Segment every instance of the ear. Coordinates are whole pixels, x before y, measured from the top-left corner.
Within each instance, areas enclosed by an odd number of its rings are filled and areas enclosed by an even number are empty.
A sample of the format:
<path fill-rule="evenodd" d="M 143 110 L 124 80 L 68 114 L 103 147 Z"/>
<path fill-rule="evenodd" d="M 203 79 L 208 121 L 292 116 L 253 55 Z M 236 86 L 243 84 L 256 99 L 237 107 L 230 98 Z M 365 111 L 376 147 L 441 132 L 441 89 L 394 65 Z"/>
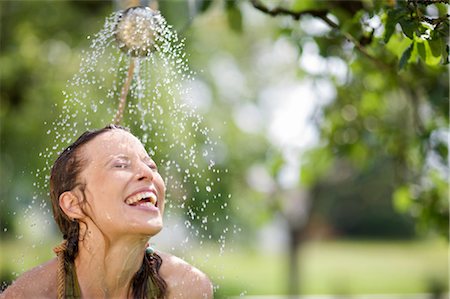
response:
<path fill-rule="evenodd" d="M 81 200 L 73 191 L 67 191 L 63 193 L 62 193 L 59 198 L 59 204 L 64 213 L 70 218 L 73 219 L 79 219 L 84 217 L 84 214 L 80 206 Z"/>

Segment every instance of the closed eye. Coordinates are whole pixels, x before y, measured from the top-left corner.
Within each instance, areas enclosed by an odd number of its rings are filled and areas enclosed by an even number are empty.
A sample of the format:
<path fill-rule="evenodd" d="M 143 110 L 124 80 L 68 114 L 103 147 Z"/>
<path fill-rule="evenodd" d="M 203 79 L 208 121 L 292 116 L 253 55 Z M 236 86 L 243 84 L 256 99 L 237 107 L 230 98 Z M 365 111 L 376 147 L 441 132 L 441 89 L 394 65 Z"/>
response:
<path fill-rule="evenodd" d="M 146 156 L 142 158 L 142 160 L 148 167 L 154 171 L 158 171 L 158 168 L 156 164 L 149 156 Z"/>
<path fill-rule="evenodd" d="M 113 166 L 113 168 L 124 169 L 128 168 L 131 164 L 131 161 L 127 159 L 118 159 L 112 164 Z"/>
<path fill-rule="evenodd" d="M 128 164 L 126 163 L 121 163 L 119 164 L 114 164 L 113 168 L 114 167 L 115 168 L 124 169 L 128 167 Z"/>
<path fill-rule="evenodd" d="M 158 171 L 158 168 L 156 164 L 152 163 L 146 165 L 148 166 L 148 167 L 154 171 Z"/>

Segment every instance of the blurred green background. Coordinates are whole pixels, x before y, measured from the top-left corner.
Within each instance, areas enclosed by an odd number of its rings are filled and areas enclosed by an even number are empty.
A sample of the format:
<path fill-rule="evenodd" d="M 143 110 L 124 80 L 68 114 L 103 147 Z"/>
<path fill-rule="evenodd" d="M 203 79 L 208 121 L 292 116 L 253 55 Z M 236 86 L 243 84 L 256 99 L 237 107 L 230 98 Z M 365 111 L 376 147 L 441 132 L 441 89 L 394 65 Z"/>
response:
<path fill-rule="evenodd" d="M 208 213 L 226 214 L 227 223 L 217 222 L 211 230 L 228 234 L 224 251 L 215 241 L 198 240 L 202 245 L 183 257 L 209 274 L 216 285 L 216 298 L 244 295 L 335 294 L 341 295 L 430 293 L 438 295 L 448 292 L 449 175 L 448 158 L 449 119 L 448 78 L 448 1 L 308 1 L 304 0 L 272 1 L 245 0 L 213 1 L 159 0 L 159 9 L 184 40 L 189 66 L 195 73 L 190 92 L 205 126 L 214 129 L 210 135 L 218 144 L 220 151 L 219 168 L 224 170 L 218 191 L 231 196 Z M 0 6 L 1 141 L 0 162 L 0 280 L 4 287 L 19 274 L 51 257 L 51 248 L 61 240 L 45 205 L 36 195 L 36 173 L 45 163 L 39 155 L 52 143 L 46 131 L 60 113 L 67 81 L 77 72 L 83 51 L 89 47 L 90 37 L 102 28 L 105 18 L 121 5 L 110 1 L 1 1 Z M 184 238 L 175 234 L 160 240 L 161 248 L 169 250 Z M 183 221 L 186 212 L 171 214 L 170 221 Z M 166 235 L 172 233 L 169 222 Z"/>

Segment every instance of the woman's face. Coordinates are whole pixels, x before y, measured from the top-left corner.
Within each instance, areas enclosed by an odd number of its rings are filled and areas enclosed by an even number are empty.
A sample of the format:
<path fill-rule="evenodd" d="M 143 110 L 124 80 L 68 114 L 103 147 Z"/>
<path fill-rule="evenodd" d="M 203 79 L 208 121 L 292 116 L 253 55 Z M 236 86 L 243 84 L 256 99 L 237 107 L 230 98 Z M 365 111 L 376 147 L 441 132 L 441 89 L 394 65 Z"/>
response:
<path fill-rule="evenodd" d="M 79 154 L 85 166 L 79 175 L 79 181 L 85 185 L 85 191 L 86 202 L 83 206 L 83 210 L 90 221 L 87 221 L 88 225 L 92 222 L 103 234 L 110 238 L 115 238 L 123 236 L 141 235 L 146 237 L 156 235 L 162 228 L 162 216 L 164 208 L 165 192 L 165 184 L 157 170 L 155 162 L 151 159 L 141 143 L 135 136 L 123 130 L 115 129 L 101 134 L 82 147 Z"/>

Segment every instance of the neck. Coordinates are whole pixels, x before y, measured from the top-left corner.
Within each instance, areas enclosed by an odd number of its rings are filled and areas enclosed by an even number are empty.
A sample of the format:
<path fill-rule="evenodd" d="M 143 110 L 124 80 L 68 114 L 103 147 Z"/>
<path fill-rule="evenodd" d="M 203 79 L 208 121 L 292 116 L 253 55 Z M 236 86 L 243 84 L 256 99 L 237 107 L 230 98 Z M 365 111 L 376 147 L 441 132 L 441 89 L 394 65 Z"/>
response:
<path fill-rule="evenodd" d="M 82 294 L 83 298 L 126 298 L 131 297 L 131 287 L 132 279 L 141 266 L 145 252 L 145 246 L 149 237 L 126 237 L 112 241 L 99 234 L 89 231 L 79 242 L 79 252 L 75 262 L 77 276 Z"/>

